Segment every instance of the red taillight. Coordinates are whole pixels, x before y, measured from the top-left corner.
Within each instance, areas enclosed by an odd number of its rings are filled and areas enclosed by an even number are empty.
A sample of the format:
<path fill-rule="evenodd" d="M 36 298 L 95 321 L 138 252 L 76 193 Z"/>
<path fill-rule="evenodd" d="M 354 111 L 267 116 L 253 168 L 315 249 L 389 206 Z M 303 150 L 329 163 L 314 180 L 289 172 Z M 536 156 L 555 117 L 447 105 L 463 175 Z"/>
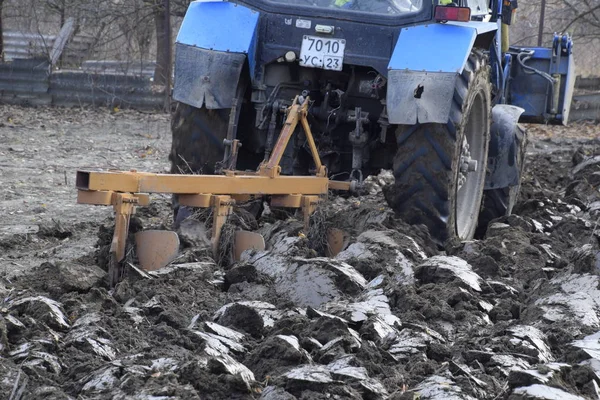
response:
<path fill-rule="evenodd" d="M 471 13 L 470 8 L 466 7 L 437 6 L 435 9 L 435 17 L 436 21 L 457 21 L 466 22 L 470 21 Z"/>

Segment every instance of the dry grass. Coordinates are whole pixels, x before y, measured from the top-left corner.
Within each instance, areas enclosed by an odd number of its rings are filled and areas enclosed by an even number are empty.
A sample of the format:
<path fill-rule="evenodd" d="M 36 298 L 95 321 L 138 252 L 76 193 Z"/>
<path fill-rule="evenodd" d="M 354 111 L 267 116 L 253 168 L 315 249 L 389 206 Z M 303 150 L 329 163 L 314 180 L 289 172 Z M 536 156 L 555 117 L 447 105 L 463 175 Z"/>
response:
<path fill-rule="evenodd" d="M 254 216 L 243 208 L 236 207 L 233 212 L 228 218 L 222 229 L 219 241 L 216 262 L 225 266 L 231 264 L 233 260 L 232 259 L 235 232 L 240 230 L 253 231 L 257 229 L 258 225 Z"/>
<path fill-rule="evenodd" d="M 322 201 L 317 207 L 311 216 L 307 235 L 309 248 L 315 250 L 320 256 L 325 256 L 328 244 L 327 239 L 327 233 L 330 228 L 333 227 L 332 220 L 333 212 L 331 207 L 328 207 L 327 201 Z"/>
<path fill-rule="evenodd" d="M 254 203 L 261 200 L 256 200 L 235 207 L 222 228 L 218 246 L 216 262 L 221 265 L 228 265 L 232 262 L 231 257 L 233 247 L 235 232 L 239 230 L 254 231 L 258 229 L 258 224 L 255 215 L 246 209 L 257 204 Z M 211 231 L 213 223 L 213 212 L 212 208 L 197 208 L 190 218 L 194 219 L 203 223 L 207 231 Z"/>

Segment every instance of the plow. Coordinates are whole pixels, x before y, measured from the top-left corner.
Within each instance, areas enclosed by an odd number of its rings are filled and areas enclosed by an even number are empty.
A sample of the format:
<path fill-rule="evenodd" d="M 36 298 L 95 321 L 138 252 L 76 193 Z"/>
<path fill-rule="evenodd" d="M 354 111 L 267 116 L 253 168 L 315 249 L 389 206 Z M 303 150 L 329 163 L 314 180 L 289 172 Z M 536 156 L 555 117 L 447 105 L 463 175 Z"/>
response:
<path fill-rule="evenodd" d="M 113 287 L 122 276 L 122 262 L 125 256 L 130 220 L 137 207 L 149 205 L 151 193 L 177 194 L 181 206 L 211 209 L 212 221 L 211 240 L 213 255 L 217 256 L 221 231 L 235 204 L 247 201 L 258 196 L 269 196 L 271 206 L 302 210 L 305 233 L 309 230 L 310 216 L 320 202 L 326 198 L 330 190 L 349 191 L 356 188 L 355 183 L 329 180 L 326 176 L 326 169 L 321 163 L 306 117 L 310 98 L 296 97 L 288 112 L 287 119 L 269 159 L 253 172 L 234 170 L 239 142 L 233 139 L 230 166 L 234 168 L 223 170 L 223 175 L 186 175 L 156 174 L 133 171 L 100 172 L 78 171 L 75 179 L 78 192 L 77 203 L 85 204 L 113 206 L 115 218 L 115 228 L 109 252 L 109 279 Z M 166 265 L 176 257 L 179 247 L 179 241 L 173 231 L 140 231 L 136 238 L 137 252 L 142 268 L 149 270 L 158 269 Z M 310 144 L 317 173 L 313 176 L 281 176 L 280 161 L 283 153 L 299 122 Z M 250 237 L 235 244 L 234 252 L 238 254 L 250 248 L 256 248 L 256 237 Z"/>

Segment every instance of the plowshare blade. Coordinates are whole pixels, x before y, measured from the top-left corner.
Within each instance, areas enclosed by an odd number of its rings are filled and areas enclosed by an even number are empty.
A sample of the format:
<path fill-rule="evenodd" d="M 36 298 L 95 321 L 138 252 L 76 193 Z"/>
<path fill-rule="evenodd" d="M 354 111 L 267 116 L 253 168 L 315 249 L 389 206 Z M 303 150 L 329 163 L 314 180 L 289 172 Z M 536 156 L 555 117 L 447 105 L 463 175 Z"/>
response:
<path fill-rule="evenodd" d="M 177 234 L 173 231 L 153 230 L 147 230 L 135 234 L 136 247 L 136 251 L 141 268 L 147 271 L 153 271 L 161 268 L 167 265 L 177 257 L 179 250 L 179 239 Z"/>
<path fill-rule="evenodd" d="M 236 231 L 234 239 L 233 252 L 234 261 L 240 261 L 242 253 L 246 250 L 251 249 L 259 250 L 260 251 L 265 249 L 265 244 L 264 237 L 260 234 L 254 232 L 244 231 Z"/>
<path fill-rule="evenodd" d="M 348 235 L 345 231 L 335 228 L 330 228 L 327 232 L 327 240 L 326 257 L 334 257 L 338 254 L 344 249 L 346 240 Z"/>

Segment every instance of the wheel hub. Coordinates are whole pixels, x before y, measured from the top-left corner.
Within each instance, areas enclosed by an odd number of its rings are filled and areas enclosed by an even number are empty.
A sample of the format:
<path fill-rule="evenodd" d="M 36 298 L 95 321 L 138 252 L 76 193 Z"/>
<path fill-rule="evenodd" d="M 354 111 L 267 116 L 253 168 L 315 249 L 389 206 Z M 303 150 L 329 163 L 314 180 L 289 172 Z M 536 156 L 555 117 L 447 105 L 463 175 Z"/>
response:
<path fill-rule="evenodd" d="M 456 196 L 456 231 L 458 238 L 463 240 L 471 237 L 474 232 L 481 203 L 481 199 L 485 177 L 485 164 L 487 160 L 486 141 L 488 136 L 484 133 L 489 130 L 489 115 L 485 95 L 481 92 L 473 97 L 471 106 L 464 117 L 467 118 L 459 148 L 460 155 L 458 161 L 456 176 L 457 181 Z"/>
<path fill-rule="evenodd" d="M 469 146 L 468 142 L 465 137 L 463 140 L 463 145 L 461 151 L 460 164 L 460 168 L 458 182 L 458 190 L 462 187 L 466 181 L 469 173 L 477 171 L 478 167 L 478 161 L 471 158 L 471 154 L 469 150 Z"/>

